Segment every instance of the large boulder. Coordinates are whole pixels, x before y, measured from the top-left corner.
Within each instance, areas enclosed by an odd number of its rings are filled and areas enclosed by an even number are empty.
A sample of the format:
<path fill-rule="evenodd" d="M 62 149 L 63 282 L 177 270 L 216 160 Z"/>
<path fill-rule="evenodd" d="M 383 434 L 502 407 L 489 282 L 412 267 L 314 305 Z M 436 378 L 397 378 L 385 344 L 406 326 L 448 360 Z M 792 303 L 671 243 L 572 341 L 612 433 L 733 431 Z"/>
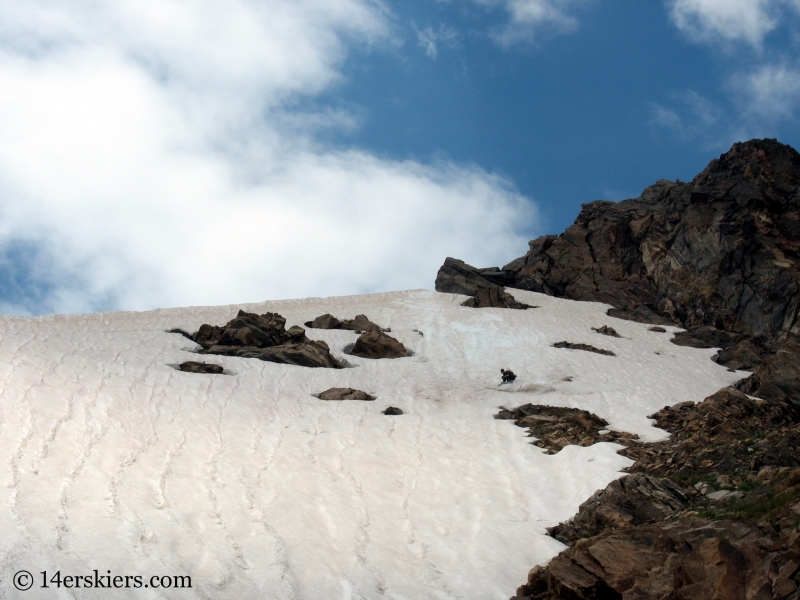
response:
<path fill-rule="evenodd" d="M 329 401 L 353 400 L 368 401 L 372 401 L 376 399 L 376 397 L 360 390 L 349 388 L 331 388 L 317 395 L 318 399 Z"/>
<path fill-rule="evenodd" d="M 309 321 L 305 323 L 305 327 L 320 329 L 340 329 L 342 326 L 342 322 L 331 314 L 327 313 L 315 318 L 313 321 Z"/>
<path fill-rule="evenodd" d="M 390 336 L 380 331 L 367 331 L 359 337 L 353 347 L 350 353 L 350 355 L 373 359 L 388 358 L 392 359 L 410 356 L 408 352 L 401 342 Z"/>
<path fill-rule="evenodd" d="M 469 299 L 462 303 L 462 306 L 474 308 L 496 308 L 523 309 L 531 308 L 529 305 L 519 302 L 501 286 L 492 285 L 492 286 L 478 290 L 474 297 Z"/>
<path fill-rule="evenodd" d="M 327 329 L 342 329 L 356 331 L 373 331 L 371 330 L 383 331 L 387 330 L 370 321 L 369 318 L 362 314 L 357 315 L 353 320 L 340 320 L 330 314 L 324 314 L 311 321 L 306 322 L 305 325 L 310 328 Z"/>
<path fill-rule="evenodd" d="M 475 268 L 458 259 L 448 257 L 438 272 L 435 282 L 435 291 L 473 296 L 479 291 L 494 286 L 513 285 L 514 279 L 513 273 L 509 278 L 503 271 L 495 267 L 484 269 Z"/>

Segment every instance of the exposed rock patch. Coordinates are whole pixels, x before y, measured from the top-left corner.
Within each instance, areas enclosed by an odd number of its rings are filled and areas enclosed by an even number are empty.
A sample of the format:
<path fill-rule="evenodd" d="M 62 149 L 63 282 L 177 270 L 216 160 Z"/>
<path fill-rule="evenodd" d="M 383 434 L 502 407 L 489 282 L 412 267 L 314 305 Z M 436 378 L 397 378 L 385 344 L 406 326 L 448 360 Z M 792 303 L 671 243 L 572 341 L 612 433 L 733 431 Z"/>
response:
<path fill-rule="evenodd" d="M 739 384 L 739 388 L 746 393 L 770 400 L 777 400 L 791 402 L 795 407 L 800 407 L 800 336 L 792 334 L 787 334 L 773 345 L 774 352 L 766 356 L 751 376 Z"/>
<path fill-rule="evenodd" d="M 394 338 L 380 331 L 373 330 L 366 332 L 359 336 L 352 349 L 349 353 L 354 356 L 373 359 L 387 358 L 392 359 L 397 358 L 408 357 L 410 354 L 403 344 Z"/>
<path fill-rule="evenodd" d="M 325 342 L 309 340 L 305 335 L 305 330 L 297 326 L 285 329 L 285 319 L 277 313 L 267 313 L 259 315 L 240 310 L 237 316 L 222 327 L 203 323 L 195 334 L 189 334 L 181 330 L 171 330 L 193 340 L 202 347 L 201 354 L 213 354 L 251 358 L 257 358 L 265 361 L 309 367 L 343 368 L 342 364 L 330 354 L 329 348 Z"/>
<path fill-rule="evenodd" d="M 661 333 L 666 333 L 667 330 L 662 327 L 658 326 L 655 326 L 648 328 L 648 332 L 649 331 Z"/>
<path fill-rule="evenodd" d="M 609 356 L 616 356 L 616 354 L 612 351 L 595 347 L 591 345 L 580 343 L 573 343 L 565 341 L 552 344 L 553 347 L 558 348 L 563 348 L 586 351 Z"/>
<path fill-rule="evenodd" d="M 784 401 L 754 401 L 734 388 L 726 388 L 697 404 L 689 401 L 665 408 L 650 417 L 672 434 L 670 439 L 651 444 L 630 440 L 622 453 L 637 460 L 629 470 L 635 474 L 611 483 L 582 504 L 576 517 L 551 529 L 552 536 L 573 547 L 561 553 L 545 567 L 535 567 L 515 597 L 546 600 L 621 598 L 651 599 L 712 598 L 796 598 L 800 560 L 800 461 L 796 449 L 800 443 L 800 408 Z"/>
<path fill-rule="evenodd" d="M 534 308 L 526 304 L 518 302 L 512 295 L 506 292 L 502 286 L 492 286 L 490 287 L 481 289 L 477 291 L 475 296 L 462 303 L 462 306 L 474 308 L 497 308 L 520 309 Z"/>
<path fill-rule="evenodd" d="M 376 397 L 363 391 L 351 388 L 331 388 L 317 395 L 317 398 L 328 401 L 354 400 L 367 401 L 372 401 L 376 399 Z"/>
<path fill-rule="evenodd" d="M 563 543 L 572 545 L 581 539 L 595 536 L 610 528 L 617 529 L 628 526 L 645 524 L 652 521 L 664 519 L 679 510 L 684 508 L 688 499 L 688 494 L 683 488 L 668 479 L 663 479 L 642 474 L 635 474 L 612 482 L 606 488 L 599 490 L 582 505 L 574 518 L 551 529 L 549 534 Z"/>
<path fill-rule="evenodd" d="M 720 476 L 724 476 L 732 488 L 741 487 L 751 472 L 766 464 L 796 468 L 800 466 L 800 455 L 791 450 L 800 431 L 800 410 L 789 403 L 779 402 L 756 402 L 731 386 L 721 390 L 697 404 L 689 401 L 665 408 L 650 416 L 658 427 L 671 433 L 670 439 L 656 443 L 632 445 L 621 453 L 637 461 L 630 471 L 671 477 L 677 480 L 697 480 L 704 478 L 715 483 Z"/>
<path fill-rule="evenodd" d="M 503 409 L 494 417 L 498 419 L 514 420 L 516 425 L 528 429 L 528 435 L 537 438 L 532 444 L 547 450 L 547 454 L 555 454 L 568 445 L 590 446 L 600 441 L 628 444 L 639 437 L 622 432 L 608 431 L 608 422 L 587 411 L 578 409 L 527 404 L 513 410 Z"/>
<path fill-rule="evenodd" d="M 599 328 L 592 327 L 592 330 L 598 333 L 609 336 L 614 337 L 620 338 L 621 337 L 616 331 L 613 327 L 607 326 L 603 326 Z"/>
<path fill-rule="evenodd" d="M 383 328 L 372 322 L 363 314 L 357 315 L 353 320 L 340 320 L 330 314 L 324 314 L 311 321 L 306 322 L 305 326 L 310 328 L 325 329 L 340 329 L 351 330 L 360 332 L 369 331 L 390 331 L 392 330 Z"/>
<path fill-rule="evenodd" d="M 400 408 L 389 406 L 391 407 L 387 407 L 384 411 L 382 411 L 384 415 L 390 416 L 394 416 L 403 415 L 404 413 Z"/>
<path fill-rule="evenodd" d="M 714 327 L 696 327 L 689 330 L 676 333 L 670 341 L 676 345 L 697 348 L 727 348 L 739 342 L 744 336 L 739 334 L 718 329 Z"/>
<path fill-rule="evenodd" d="M 755 528 L 724 520 L 711 523 L 705 520 L 688 518 L 672 523 L 647 524 L 628 528 L 622 531 L 612 529 L 592 538 L 583 540 L 554 559 L 546 568 L 538 567 L 530 572 L 527 584 L 518 589 L 516 598 L 539 599 L 645 600 L 674 599 L 720 600 L 793 598 L 797 587 L 795 579 L 800 545 L 797 540 L 776 539 Z"/>
<path fill-rule="evenodd" d="M 219 365 L 205 363 L 193 361 L 187 361 L 180 364 L 178 368 L 183 372 L 209 374 L 222 374 L 224 371 L 223 367 Z"/>

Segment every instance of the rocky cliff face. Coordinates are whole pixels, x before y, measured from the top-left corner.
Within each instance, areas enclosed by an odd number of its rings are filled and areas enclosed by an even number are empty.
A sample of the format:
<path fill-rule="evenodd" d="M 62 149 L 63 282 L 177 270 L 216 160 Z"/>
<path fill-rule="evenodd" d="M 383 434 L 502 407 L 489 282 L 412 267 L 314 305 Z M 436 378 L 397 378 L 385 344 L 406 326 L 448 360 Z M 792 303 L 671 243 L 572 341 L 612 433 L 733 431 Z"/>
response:
<path fill-rule="evenodd" d="M 450 258 L 437 277 L 436 290 L 473 294 L 475 289 L 492 284 L 531 290 L 566 298 L 605 302 L 617 308 L 615 315 L 641 320 L 670 322 L 689 328 L 705 325 L 754 336 L 776 337 L 784 332 L 800 333 L 800 155 L 793 149 L 774 140 L 757 140 L 736 144 L 689 183 L 662 180 L 644 190 L 639 198 L 618 202 L 596 201 L 585 205 L 574 224 L 559 236 L 545 236 L 530 242 L 530 252 L 500 269 L 476 269 Z"/>
<path fill-rule="evenodd" d="M 646 189 L 640 198 L 618 203 L 596 202 L 585 205 L 575 224 L 559 237 L 542 237 L 532 242 L 529 253 L 504 268 L 523 278 L 532 287 L 565 297 L 606 302 L 627 312 L 645 308 L 686 327 L 712 325 L 720 329 L 770 337 L 785 331 L 798 332 L 798 303 L 800 296 L 800 155 L 789 147 L 770 139 L 738 144 L 710 165 L 689 184 L 661 181 Z"/>

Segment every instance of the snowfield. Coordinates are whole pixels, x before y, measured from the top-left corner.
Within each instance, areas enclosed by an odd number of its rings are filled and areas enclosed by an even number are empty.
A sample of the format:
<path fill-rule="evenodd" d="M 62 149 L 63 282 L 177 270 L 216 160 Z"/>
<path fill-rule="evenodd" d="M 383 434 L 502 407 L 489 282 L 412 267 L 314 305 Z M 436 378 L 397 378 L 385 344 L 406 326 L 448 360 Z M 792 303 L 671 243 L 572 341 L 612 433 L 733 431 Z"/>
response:
<path fill-rule="evenodd" d="M 668 404 L 701 399 L 742 377 L 708 360 L 716 352 L 672 345 L 668 334 L 647 331 L 649 326 L 607 317 L 607 306 L 509 290 L 519 300 L 539 307 L 527 311 L 461 308 L 464 297 L 419 290 L 374 295 L 267 302 L 258 304 L 34 318 L 0 317 L 0 598 L 69 598 L 392 599 L 508 599 L 535 564 L 544 564 L 564 547 L 544 530 L 574 514 L 581 502 L 615 478 L 630 461 L 616 454 L 617 445 L 602 443 L 589 448 L 570 446 L 552 457 L 535 446 L 513 422 L 493 419 L 500 406 L 512 408 L 528 402 L 583 408 L 648 441 L 665 437 L 645 416 Z M 343 355 L 342 349 L 357 338 L 353 331 L 307 329 L 308 338 L 326 340 L 334 354 L 354 367 L 340 370 L 304 368 L 224 356 L 196 356 L 191 340 L 165 331 L 176 326 L 193 332 L 203 323 L 222 325 L 239 311 L 280 313 L 294 326 L 327 312 L 346 319 L 363 312 L 413 351 L 412 358 L 372 360 Z M 193 589 L 41 589 L 41 572 L 88 576 L 95 569 L 117 575 L 190 575 Z M 311 395 L 332 387 L 353 387 L 377 395 L 375 402 L 324 402 Z M 224 365 L 225 375 L 183 373 L 171 367 L 190 359 Z M 616 357 L 550 346 L 564 339 L 615 351 Z M 16 592 L 11 577 L 22 568 L 35 575 L 33 589 Z M 519 377 L 513 386 L 499 386 L 501 367 L 512 368 Z M 623 338 L 604 337 L 590 328 L 611 324 Z M 380 412 L 391 404 L 406 414 L 387 417 Z"/>

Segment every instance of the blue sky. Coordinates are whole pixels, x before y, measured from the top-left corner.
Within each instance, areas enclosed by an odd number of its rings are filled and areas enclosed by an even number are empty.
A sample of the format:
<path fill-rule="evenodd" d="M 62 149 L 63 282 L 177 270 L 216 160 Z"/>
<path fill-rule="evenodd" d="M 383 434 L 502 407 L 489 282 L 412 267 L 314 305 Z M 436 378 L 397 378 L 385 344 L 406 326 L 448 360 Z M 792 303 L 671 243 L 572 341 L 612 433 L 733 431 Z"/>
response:
<path fill-rule="evenodd" d="M 531 227 L 531 235 L 543 228 L 556 234 L 573 222 L 581 203 L 596 199 L 617 200 L 637 196 L 643 188 L 661 178 L 690 179 L 734 142 L 755 137 L 773 137 L 800 148 L 797 108 L 800 104 L 800 20 L 789 4 L 761 2 L 768 14 L 784 19 L 755 43 L 744 39 L 702 38 L 676 26 L 669 2 L 575 2 L 569 12 L 576 22 L 566 30 L 546 24 L 531 28 L 530 37 L 511 44 L 498 44 L 490 33 L 504 28 L 509 16 L 501 3 L 488 7 L 466 2 L 414 2 L 391 5 L 406 43 L 392 52 L 356 54 L 344 70 L 348 82 L 327 100 L 366 108 L 363 126 L 342 142 L 360 145 L 397 157 L 410 155 L 425 159 L 442 153 L 459 162 L 472 162 L 511 178 L 523 194 L 538 201 L 543 219 Z M 771 65 L 789 70 L 794 88 L 785 101 L 786 113 L 748 115 L 750 97 L 737 81 Z"/>
<path fill-rule="evenodd" d="M 74 3 L 63 0 L 0 4 L 0 311 L 14 315 L 244 302 L 276 298 L 347 294 L 432 286 L 437 268 L 448 254 L 480 266 L 501 265 L 525 252 L 528 238 L 561 231 L 573 221 L 583 201 L 631 198 L 659 178 L 688 180 L 735 141 L 768 136 L 800 148 L 800 0 L 473 0 L 378 2 L 367 0 L 123 0 Z"/>

